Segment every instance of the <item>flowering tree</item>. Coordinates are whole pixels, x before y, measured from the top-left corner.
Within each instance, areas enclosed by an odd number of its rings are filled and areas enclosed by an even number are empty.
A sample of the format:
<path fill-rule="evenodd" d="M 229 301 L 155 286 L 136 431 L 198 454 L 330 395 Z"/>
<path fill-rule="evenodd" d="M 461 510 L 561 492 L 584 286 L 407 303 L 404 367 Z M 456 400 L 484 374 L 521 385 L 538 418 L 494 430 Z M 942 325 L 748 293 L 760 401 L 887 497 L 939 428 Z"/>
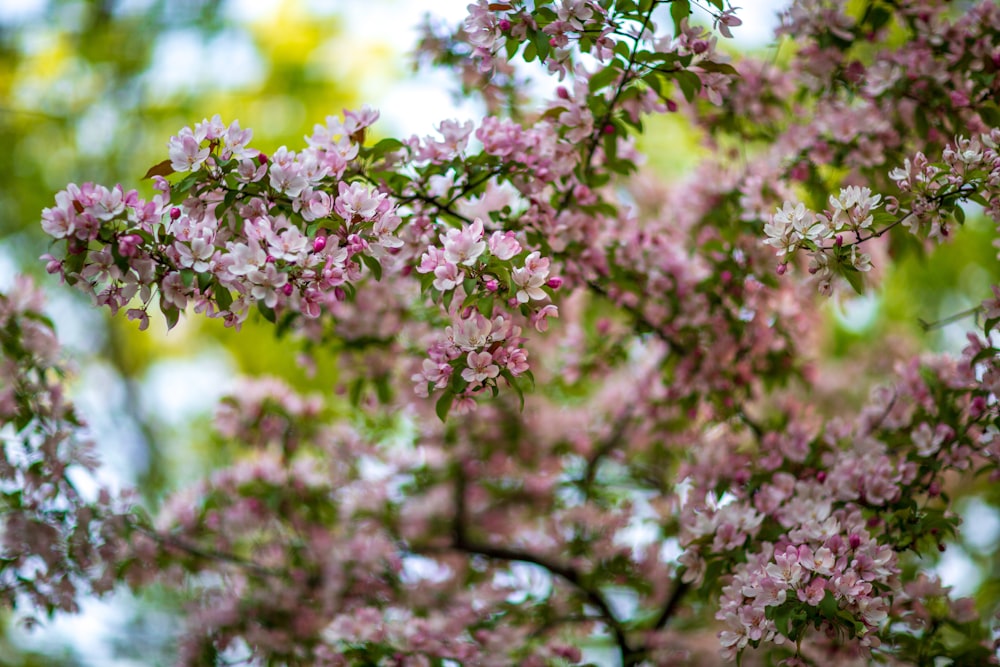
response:
<path fill-rule="evenodd" d="M 907 246 L 929 248 L 960 231 L 968 211 L 1000 222 L 1000 8 L 993 2 L 800 0 L 782 15 L 780 59 L 732 58 L 716 48 L 741 22 L 724 0 L 568 0 L 479 2 L 456 31 L 428 30 L 420 49 L 436 65 L 453 70 L 491 112 L 479 124 L 442 120 L 434 136 L 370 140 L 379 113 L 367 107 L 318 124 L 301 149 L 261 153 L 250 146 L 252 132 L 214 117 L 170 138 L 168 158 L 148 171 L 156 196 L 88 183 L 68 186 L 42 214 L 42 226 L 55 240 L 47 270 L 145 328 L 157 310 L 172 328 L 182 315 L 220 318 L 237 330 L 250 316 L 273 322 L 277 335 L 339 352 L 347 395 L 301 396 L 277 379 L 253 379 L 217 407 L 217 428 L 245 454 L 151 513 L 126 495 L 79 493 L 74 468 L 94 468 L 79 419 L 61 391 L 57 346 L 34 289 L 24 283 L 0 301 L 4 359 L 0 409 L 8 434 L 0 456 L 4 521 L 0 594 L 8 605 L 72 611 L 81 595 L 154 585 L 186 589 L 192 609 L 179 648 L 180 665 L 558 665 L 585 662 L 587 646 L 609 645 L 622 665 L 697 664 L 742 659 L 745 664 L 995 664 L 991 616 L 996 609 L 952 597 L 929 570 L 959 529 L 952 498 L 974 479 L 998 477 L 1000 287 L 978 311 L 980 325 L 961 356 L 907 356 L 902 349 L 880 350 L 878 381 L 836 392 L 823 382 L 822 305 L 830 293 L 865 290 Z M 663 183 L 643 170 L 635 138 L 654 114 L 685 114 L 712 154 L 680 183 Z M 524 102 L 517 60 L 538 64 L 561 83 L 541 110 Z"/>

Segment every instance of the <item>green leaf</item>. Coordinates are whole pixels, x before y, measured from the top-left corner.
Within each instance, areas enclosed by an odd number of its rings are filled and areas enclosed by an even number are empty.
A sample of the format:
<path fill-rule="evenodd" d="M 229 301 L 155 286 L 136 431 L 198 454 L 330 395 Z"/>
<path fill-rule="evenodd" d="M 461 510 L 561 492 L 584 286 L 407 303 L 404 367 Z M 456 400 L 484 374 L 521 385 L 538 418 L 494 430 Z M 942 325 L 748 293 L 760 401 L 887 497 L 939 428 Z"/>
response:
<path fill-rule="evenodd" d="M 404 147 L 404 144 L 399 140 L 392 138 L 387 138 L 381 140 L 371 147 L 371 154 L 379 157 L 391 152 L 396 151 Z"/>
<path fill-rule="evenodd" d="M 486 293 L 479 297 L 477 308 L 482 315 L 488 319 L 491 319 L 495 302 L 494 296 L 488 293 Z"/>
<path fill-rule="evenodd" d="M 258 301 L 257 306 L 259 311 L 264 318 L 266 320 L 271 323 L 276 323 L 276 315 L 274 310 L 270 307 L 266 305 L 264 301 Z"/>
<path fill-rule="evenodd" d="M 442 422 L 445 422 L 454 399 L 454 394 L 449 391 L 446 391 L 438 400 L 435 407 L 435 411 L 437 415 Z"/>
<path fill-rule="evenodd" d="M 617 80 L 621 74 L 620 65 L 616 59 L 608 66 L 595 73 L 590 79 L 588 83 L 589 91 L 594 92 L 599 91 Z"/>
<path fill-rule="evenodd" d="M 674 24 L 675 32 L 675 36 L 679 35 L 682 21 L 688 18 L 691 13 L 690 4 L 689 0 L 672 0 L 670 10 L 671 18 Z"/>
<path fill-rule="evenodd" d="M 693 102 L 698 93 L 701 89 L 701 81 L 699 77 L 692 72 L 685 70 L 681 70 L 672 74 L 680 88 L 685 98 L 689 102 Z"/>
<path fill-rule="evenodd" d="M 179 322 L 180 311 L 175 307 L 171 305 L 168 305 L 161 301 L 160 304 L 160 309 L 165 319 L 168 330 L 172 329 Z"/>
<path fill-rule="evenodd" d="M 371 271 L 376 280 L 380 281 L 382 277 L 382 267 L 378 259 L 370 255 L 361 254 L 360 256 L 362 261 Z"/>
<path fill-rule="evenodd" d="M 865 291 L 865 286 L 862 273 L 851 267 L 844 266 L 841 273 L 854 290 L 860 295 L 864 295 Z"/>
<path fill-rule="evenodd" d="M 551 50 L 550 37 L 547 33 L 540 30 L 535 32 L 532 42 L 537 52 L 537 57 L 540 62 L 543 62 L 548 56 Z"/>
<path fill-rule="evenodd" d="M 213 291 L 215 295 L 216 301 L 220 309 L 225 311 L 229 309 L 233 301 L 232 296 L 229 290 L 221 285 L 216 279 L 213 284 Z"/>
<path fill-rule="evenodd" d="M 521 388 L 517 379 L 509 370 L 505 369 L 501 371 L 501 376 L 507 380 L 511 387 L 513 387 L 519 399 L 519 409 L 523 412 L 524 406 L 524 393 L 522 388 Z"/>
<path fill-rule="evenodd" d="M 160 176 L 167 177 L 175 172 L 172 166 L 172 162 L 170 159 L 166 159 L 161 162 L 149 168 L 145 175 L 143 176 L 142 180 L 150 179 L 156 176 Z"/>
<path fill-rule="evenodd" d="M 964 225 L 966 219 L 966 215 L 964 210 L 961 205 L 956 205 L 953 212 L 956 222 L 960 225 Z"/>
<path fill-rule="evenodd" d="M 725 63 L 720 63 L 708 61 L 705 61 L 698 63 L 698 67 L 705 71 L 725 74 L 734 76 L 739 75 L 737 71 L 732 65 Z"/>
<path fill-rule="evenodd" d="M 537 55 L 537 48 L 533 42 L 528 42 L 525 47 L 522 56 L 525 62 L 531 62 L 536 59 Z"/>

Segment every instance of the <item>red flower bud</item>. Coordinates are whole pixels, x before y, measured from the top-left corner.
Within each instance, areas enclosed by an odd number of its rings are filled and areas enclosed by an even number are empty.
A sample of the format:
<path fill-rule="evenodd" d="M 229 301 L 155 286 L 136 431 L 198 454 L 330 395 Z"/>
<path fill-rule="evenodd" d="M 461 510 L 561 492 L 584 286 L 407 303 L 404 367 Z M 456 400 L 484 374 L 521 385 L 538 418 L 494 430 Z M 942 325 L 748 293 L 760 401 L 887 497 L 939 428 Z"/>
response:
<path fill-rule="evenodd" d="M 170 212 L 170 218 L 173 220 L 178 220 L 181 215 L 181 210 L 177 207 L 173 207 Z"/>

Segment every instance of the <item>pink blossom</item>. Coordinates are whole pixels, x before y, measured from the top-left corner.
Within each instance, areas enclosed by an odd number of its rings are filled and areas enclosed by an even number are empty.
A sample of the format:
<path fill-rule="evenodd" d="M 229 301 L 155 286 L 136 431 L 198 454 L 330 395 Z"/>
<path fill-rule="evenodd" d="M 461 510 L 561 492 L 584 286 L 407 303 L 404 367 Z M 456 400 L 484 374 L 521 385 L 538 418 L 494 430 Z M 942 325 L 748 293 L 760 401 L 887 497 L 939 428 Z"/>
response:
<path fill-rule="evenodd" d="M 484 382 L 489 379 L 496 378 L 499 374 L 500 369 L 493 361 L 492 355 L 488 351 L 476 352 L 468 352 L 467 361 L 468 367 L 462 371 L 462 378 L 469 382 L 475 383 Z"/>

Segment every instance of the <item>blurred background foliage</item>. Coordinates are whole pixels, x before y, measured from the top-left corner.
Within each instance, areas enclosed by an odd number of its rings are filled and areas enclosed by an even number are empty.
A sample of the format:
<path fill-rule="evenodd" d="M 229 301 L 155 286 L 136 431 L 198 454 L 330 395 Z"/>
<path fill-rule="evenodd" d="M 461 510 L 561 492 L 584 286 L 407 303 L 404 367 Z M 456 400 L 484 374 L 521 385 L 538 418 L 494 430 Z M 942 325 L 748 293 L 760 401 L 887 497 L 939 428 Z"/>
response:
<path fill-rule="evenodd" d="M 166 140 L 180 128 L 216 114 L 256 130 L 254 145 L 269 153 L 279 146 L 299 147 L 315 122 L 368 101 L 374 86 L 396 86 L 409 63 L 398 54 L 401 26 L 393 26 L 381 41 L 359 38 L 344 18 L 347 0 L 0 0 L 0 276 L 7 282 L 16 271 L 35 274 L 51 295 L 52 313 L 77 366 L 76 397 L 102 447 L 111 478 L 123 484 L 137 483 L 152 506 L 168 492 L 229 457 L 209 435 L 210 407 L 237 374 L 282 376 L 295 387 L 330 392 L 338 380 L 332 356 L 320 357 L 315 375 L 299 368 L 295 344 L 275 342 L 271 327 L 249 322 L 238 335 L 202 318 L 185 319 L 168 337 L 159 321 L 144 335 L 122 317 L 109 318 L 74 290 L 60 289 L 36 259 L 48 249 L 38 223 L 40 212 L 67 183 L 90 181 L 135 187 L 149 166 L 164 159 Z M 973 323 L 970 317 L 925 332 L 918 321 L 935 322 L 977 304 L 1000 279 L 992 228 L 974 216 L 953 243 L 929 255 L 911 246 L 877 293 L 832 304 L 829 345 L 840 359 L 871 355 L 872 342 L 956 349 Z M 87 608 L 82 621 L 53 621 L 40 643 L 10 617 L 0 617 L 0 667 L 170 664 L 169 638 L 179 603 L 173 594 L 152 592 L 140 601 L 131 598 Z M 680 176 L 704 154 L 696 136 L 676 117 L 651 120 L 640 143 L 654 168 L 672 179 Z M 994 491 L 969 509 L 981 523 L 993 522 L 993 537 L 967 545 L 968 561 L 987 572 L 997 572 L 996 535 L 1000 528 L 995 511 L 1000 492 Z M 379 0 L 376 4 L 391 14 L 411 4 L 405 0 Z M 996 586 L 985 585 L 979 595 L 997 595 Z M 426 2 L 425 10 L 440 11 L 438 3 Z M 447 113 L 430 104 L 433 116 Z"/>
<path fill-rule="evenodd" d="M 0 265 L 5 281 L 16 272 L 34 273 L 49 292 L 52 314 L 77 366 L 76 392 L 116 482 L 139 485 L 151 504 L 207 467 L 226 460 L 208 434 L 212 403 L 236 374 L 279 374 L 298 388 L 328 387 L 336 380 L 331 363 L 310 377 L 295 364 L 295 346 L 274 344 L 272 328 L 250 323 L 238 335 L 204 319 L 186 319 L 168 337 L 158 321 L 145 336 L 123 318 L 109 318 L 72 290 L 58 288 L 37 258 L 48 248 L 38 223 L 40 212 L 67 183 L 93 181 L 151 192 L 150 182 L 138 182 L 149 166 L 165 158 L 167 139 L 182 127 L 216 114 L 258 130 L 254 145 L 269 153 L 279 146 L 299 147 L 315 122 L 361 104 L 357 82 L 379 68 L 392 72 L 405 65 L 394 60 L 385 42 L 345 46 L 344 30 L 336 2 L 306 4 L 305 0 L 261 2 L 201 0 L 0 0 L 0 163 Z M 152 594 L 141 600 L 87 609 L 88 622 L 51 622 L 46 642 L 19 642 L 29 634 L 10 617 L 0 619 L 0 666 L 110 664 L 169 664 L 170 609 L 177 607 L 168 594 Z M 111 640 L 98 648 L 89 630 Z"/>

